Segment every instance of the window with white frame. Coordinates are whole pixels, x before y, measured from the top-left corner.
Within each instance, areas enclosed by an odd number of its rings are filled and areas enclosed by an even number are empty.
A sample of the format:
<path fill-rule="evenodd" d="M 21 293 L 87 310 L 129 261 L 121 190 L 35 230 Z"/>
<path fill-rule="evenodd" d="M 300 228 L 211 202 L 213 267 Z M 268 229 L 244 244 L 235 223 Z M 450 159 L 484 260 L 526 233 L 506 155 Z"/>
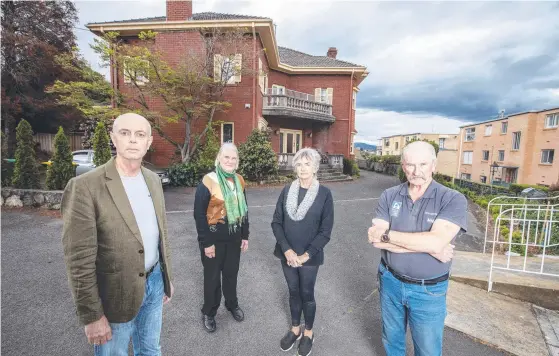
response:
<path fill-rule="evenodd" d="M 485 125 L 485 136 L 490 136 L 492 133 L 492 126 L 490 123 L 489 125 Z"/>
<path fill-rule="evenodd" d="M 498 153 L 498 161 L 504 161 L 505 157 L 505 151 L 503 150 L 499 150 Z"/>
<path fill-rule="evenodd" d="M 555 128 L 559 127 L 559 113 L 554 113 L 546 116 L 545 127 L 546 128 Z"/>
<path fill-rule="evenodd" d="M 508 127 L 508 122 L 502 122 L 501 125 L 501 133 L 503 134 L 507 133 Z"/>
<path fill-rule="evenodd" d="M 214 54 L 214 81 L 218 82 L 220 81 L 226 84 L 230 84 L 241 83 L 242 54 L 238 54 L 227 56 L 218 54 Z"/>
<path fill-rule="evenodd" d="M 124 83 L 129 84 L 135 83 L 140 86 L 144 85 L 149 82 L 149 61 L 130 57 L 125 57 L 123 63 L 123 71 Z"/>
<path fill-rule="evenodd" d="M 263 69 L 263 63 L 261 58 L 259 58 L 259 85 L 261 89 L 262 93 L 266 91 L 266 78 L 267 76 Z"/>
<path fill-rule="evenodd" d="M 472 164 L 473 158 L 473 151 L 464 151 L 463 154 L 463 164 Z"/>
<path fill-rule="evenodd" d="M 333 99 L 333 88 L 315 88 L 315 101 L 332 105 Z"/>
<path fill-rule="evenodd" d="M 513 139 L 512 146 L 512 150 L 519 150 L 520 148 L 521 132 L 513 132 Z"/>
<path fill-rule="evenodd" d="M 222 123 L 221 126 L 221 143 L 233 143 L 234 141 L 234 123 Z"/>
<path fill-rule="evenodd" d="M 487 181 L 487 176 L 481 175 L 480 178 L 480 182 L 485 184 Z"/>
<path fill-rule="evenodd" d="M 464 180 L 471 180 L 471 174 L 469 173 L 461 173 L 461 177 L 460 178 Z"/>
<path fill-rule="evenodd" d="M 444 138 L 439 138 L 439 149 L 444 149 L 445 144 L 445 140 L 447 139 Z"/>
<path fill-rule="evenodd" d="M 355 134 L 351 134 L 351 139 L 350 150 L 350 154 L 354 154 L 354 142 Z"/>
<path fill-rule="evenodd" d="M 489 151 L 487 150 L 483 150 L 482 153 L 482 160 L 484 161 L 488 161 L 489 159 Z"/>
<path fill-rule="evenodd" d="M 467 128 L 465 131 L 465 141 L 470 142 L 468 141 L 473 141 L 475 138 L 475 127 L 471 128 Z"/>
<path fill-rule="evenodd" d="M 554 155 L 554 149 L 545 149 L 541 151 L 541 163 L 544 164 L 551 164 L 553 163 Z"/>

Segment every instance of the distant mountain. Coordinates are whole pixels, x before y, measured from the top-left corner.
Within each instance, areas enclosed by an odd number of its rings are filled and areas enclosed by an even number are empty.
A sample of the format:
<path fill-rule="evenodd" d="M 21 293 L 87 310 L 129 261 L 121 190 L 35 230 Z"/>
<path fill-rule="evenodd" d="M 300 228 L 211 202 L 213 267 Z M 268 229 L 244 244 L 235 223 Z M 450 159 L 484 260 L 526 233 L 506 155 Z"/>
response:
<path fill-rule="evenodd" d="M 370 151 L 375 151 L 377 146 L 361 142 L 357 142 L 353 145 L 356 147 L 354 148 L 358 150 L 360 149 Z"/>

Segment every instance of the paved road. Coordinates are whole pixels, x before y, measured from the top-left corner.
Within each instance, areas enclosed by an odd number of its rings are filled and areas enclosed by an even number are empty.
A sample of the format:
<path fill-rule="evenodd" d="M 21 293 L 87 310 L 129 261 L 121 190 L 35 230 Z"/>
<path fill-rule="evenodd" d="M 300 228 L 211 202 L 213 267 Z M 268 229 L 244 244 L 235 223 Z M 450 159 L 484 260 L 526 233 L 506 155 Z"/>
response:
<path fill-rule="evenodd" d="M 282 355 L 278 345 L 289 324 L 287 288 L 278 262 L 272 254 L 274 239 L 269 226 L 276 199 L 281 188 L 250 188 L 248 194 L 248 202 L 250 207 L 251 235 L 249 250 L 242 258 L 239 280 L 239 300 L 246 314 L 246 322 L 236 323 L 222 307 L 217 314 L 218 332 L 209 335 L 202 329 L 199 318 L 202 294 L 202 272 L 192 215 L 193 189 L 173 189 L 166 192 L 176 295 L 164 312 L 164 326 L 162 341 L 164 355 L 210 355 L 221 356 L 250 355 Z M 14 211 L 4 210 L 2 214 L 2 355 L 92 355 L 91 348 L 86 344 L 82 330 L 77 324 L 65 275 L 60 242 L 61 220 L 29 211 Z M 376 203 L 375 199 L 385 188 L 397 183 L 393 178 L 363 171 L 363 178 L 353 183 L 329 183 L 335 199 L 335 227 L 332 239 L 326 250 L 326 263 L 320 270 L 316 293 L 318 309 L 315 325 L 316 343 L 312 354 L 328 356 L 355 355 L 383 355 L 375 268 L 379 261 L 379 253 L 365 243 L 365 237 Z M 502 353 L 472 340 L 463 334 L 446 329 L 444 355 L 501 355 Z"/>

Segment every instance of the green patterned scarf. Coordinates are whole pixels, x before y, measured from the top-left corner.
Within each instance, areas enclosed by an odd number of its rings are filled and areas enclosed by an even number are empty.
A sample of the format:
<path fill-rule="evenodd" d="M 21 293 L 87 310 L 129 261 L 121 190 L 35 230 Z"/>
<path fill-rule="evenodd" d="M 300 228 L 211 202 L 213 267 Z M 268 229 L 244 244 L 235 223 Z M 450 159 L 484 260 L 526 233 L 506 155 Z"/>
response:
<path fill-rule="evenodd" d="M 237 226 L 240 226 L 246 219 L 248 210 L 242 187 L 240 181 L 235 172 L 228 173 L 222 169 L 219 163 L 216 166 L 216 172 L 220 188 L 224 198 L 225 205 L 230 232 L 236 231 Z M 227 180 L 228 178 L 232 178 L 234 183 L 235 189 L 232 189 Z"/>

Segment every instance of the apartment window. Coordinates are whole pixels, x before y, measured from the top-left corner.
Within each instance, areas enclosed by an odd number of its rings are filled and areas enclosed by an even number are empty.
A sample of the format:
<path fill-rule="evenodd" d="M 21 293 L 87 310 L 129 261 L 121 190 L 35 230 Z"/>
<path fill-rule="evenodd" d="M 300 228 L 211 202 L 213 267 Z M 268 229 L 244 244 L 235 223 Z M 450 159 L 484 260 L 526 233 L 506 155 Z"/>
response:
<path fill-rule="evenodd" d="M 390 143 L 390 141 L 389 140 L 385 140 L 385 147 L 389 147 Z"/>
<path fill-rule="evenodd" d="M 315 101 L 332 105 L 333 99 L 333 88 L 315 88 Z"/>
<path fill-rule="evenodd" d="M 473 141 L 475 138 L 475 127 L 473 128 L 467 128 L 465 132 L 465 141 Z"/>
<path fill-rule="evenodd" d="M 464 180 L 471 180 L 471 174 L 467 173 L 461 173 L 461 177 L 460 178 Z"/>
<path fill-rule="evenodd" d="M 553 114 L 546 115 L 545 128 L 557 128 L 559 125 L 559 113 L 555 113 Z"/>
<path fill-rule="evenodd" d="M 445 144 L 445 140 L 447 139 L 444 138 L 439 138 L 439 149 L 444 149 Z"/>
<path fill-rule="evenodd" d="M 504 161 L 505 153 L 505 151 L 503 150 L 499 150 L 498 153 L 498 161 Z"/>
<path fill-rule="evenodd" d="M 482 160 L 484 161 L 488 161 L 489 159 L 489 152 L 488 150 L 484 150 L 483 152 L 482 150 Z"/>
<path fill-rule="evenodd" d="M 232 123 L 222 123 L 221 128 L 221 137 L 222 139 L 221 144 L 226 143 L 228 142 L 233 143 L 234 137 L 234 124 Z"/>
<path fill-rule="evenodd" d="M 520 146 L 521 132 L 513 132 L 513 137 L 512 150 L 519 150 L 520 148 Z"/>
<path fill-rule="evenodd" d="M 490 136 L 492 133 L 492 125 L 490 124 L 491 125 L 486 125 L 485 128 L 485 136 Z"/>
<path fill-rule="evenodd" d="M 464 151 L 463 154 L 463 164 L 472 164 L 473 155 L 473 151 Z"/>
<path fill-rule="evenodd" d="M 226 56 L 218 54 L 214 54 L 214 81 L 229 84 L 233 84 L 241 82 L 242 54 L 237 54 L 230 56 Z"/>
<path fill-rule="evenodd" d="M 502 122 L 501 125 L 501 132 L 502 134 L 506 134 L 508 129 L 508 122 Z"/>
<path fill-rule="evenodd" d="M 397 141 L 395 144 L 395 148 L 397 151 L 399 147 L 399 143 Z"/>
<path fill-rule="evenodd" d="M 487 181 L 487 177 L 483 175 L 481 175 L 480 178 L 480 182 L 485 184 Z"/>
<path fill-rule="evenodd" d="M 544 164 L 551 164 L 553 163 L 554 155 L 554 150 L 552 149 L 541 150 L 541 163 Z"/>

